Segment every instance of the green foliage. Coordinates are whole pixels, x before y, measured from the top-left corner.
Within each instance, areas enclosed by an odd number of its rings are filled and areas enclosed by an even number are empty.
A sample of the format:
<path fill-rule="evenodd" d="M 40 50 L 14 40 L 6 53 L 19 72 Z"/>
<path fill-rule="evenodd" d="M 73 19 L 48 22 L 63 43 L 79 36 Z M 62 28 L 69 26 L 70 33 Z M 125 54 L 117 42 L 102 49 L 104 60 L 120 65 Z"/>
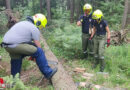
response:
<path fill-rule="evenodd" d="M 0 77 L 7 75 L 7 74 L 5 69 L 3 70 L 4 69 L 0 69 Z"/>
<path fill-rule="evenodd" d="M 57 56 L 61 56 L 68 59 L 75 59 L 79 58 L 81 55 L 81 32 L 80 27 L 78 27 L 75 25 L 71 24 L 66 21 L 62 20 L 55 20 L 51 22 L 44 32 L 44 36 L 45 36 L 48 43 L 52 50 Z M 130 82 L 130 77 L 129 79 L 130 73 L 130 46 L 129 44 L 125 44 L 121 46 L 110 46 L 110 47 L 105 49 L 105 57 L 106 63 L 105 72 L 108 72 L 110 77 L 106 78 L 101 75 L 96 75 L 95 78 L 94 78 L 90 81 L 95 84 L 105 85 L 108 87 L 116 87 L 117 85 L 121 85 L 119 86 L 125 88 L 130 88 L 127 86 L 129 86 L 128 82 Z M 87 72 L 94 73 L 95 73 L 99 71 L 99 65 L 96 69 L 92 70 L 91 67 L 92 63 L 93 65 L 93 60 L 86 59 L 84 60 L 80 60 L 78 59 L 77 62 L 78 66 L 83 67 L 87 69 Z M 79 81 L 84 81 L 84 79 L 80 77 L 80 74 L 79 76 L 75 76 L 73 77 L 76 82 Z M 71 63 L 67 63 L 67 65 L 72 66 L 72 64 L 74 61 L 75 60 L 69 61 L 67 61 Z"/>
<path fill-rule="evenodd" d="M 28 70 L 29 69 L 31 65 L 31 61 L 23 59 L 25 60 L 23 60 L 22 69 L 24 70 Z"/>
<path fill-rule="evenodd" d="M 23 7 L 20 5 L 17 6 L 17 7 L 12 10 L 16 12 L 17 10 L 19 12 L 21 17 L 20 18 L 21 20 L 25 20 L 27 16 L 32 16 L 33 15 L 32 10 L 31 8 L 33 7 Z"/>
<path fill-rule="evenodd" d="M 50 29 L 51 28 L 47 28 L 46 30 L 46 32 L 44 32 L 45 36 L 48 36 L 46 37 L 48 40 L 48 44 L 51 45 L 52 50 L 58 49 L 57 53 L 58 52 L 63 54 L 61 55 L 65 55 L 63 56 L 71 58 L 77 57 L 77 59 L 80 55 L 81 51 L 81 32 L 80 28 L 75 25 L 71 25 L 70 23 L 66 22 L 63 20 L 55 20 L 53 21 L 54 25 L 55 27 L 56 25 L 56 28 L 54 27 Z M 47 30 L 51 30 L 51 32 L 48 32 Z"/>
<path fill-rule="evenodd" d="M 104 83 L 106 81 L 102 74 L 96 74 L 96 77 L 92 79 L 93 83 L 95 84 L 99 84 L 100 85 Z"/>
<path fill-rule="evenodd" d="M 112 1 L 106 1 L 108 2 L 104 1 L 96 2 L 98 3 L 98 7 L 97 5 L 96 9 L 101 9 L 102 10 L 104 15 L 104 19 L 106 19 L 111 26 L 116 30 L 120 29 L 120 26 L 123 14 L 124 7 L 123 3 L 124 5 L 124 0 L 116 0 Z"/>
<path fill-rule="evenodd" d="M 0 56 L 2 56 L 2 60 L 7 61 L 9 60 L 9 56 L 5 49 L 1 47 L 0 48 Z M 3 40 L 3 35 L 1 35 L 0 38 L 0 44 Z"/>
<path fill-rule="evenodd" d="M 4 81 L 5 81 L 7 86 L 10 88 L 12 89 L 10 90 L 17 90 L 15 89 L 19 90 L 17 89 L 22 90 L 28 89 L 27 88 L 19 78 L 19 74 L 18 74 L 13 78 L 12 74 L 11 76 L 9 76 L 3 77 Z"/>
<path fill-rule="evenodd" d="M 6 14 L 2 12 L 0 12 L 0 19 L 1 17 L 0 22 L 1 22 L 0 25 L 0 35 L 4 33 L 5 33 L 5 32 L 7 28 L 6 29 L 7 25 L 6 27 L 8 20 Z"/>
<path fill-rule="evenodd" d="M 121 85 L 126 83 L 130 81 L 126 80 L 128 79 L 126 78 L 121 75 L 111 75 L 110 79 L 109 77 L 110 81 L 114 84 L 112 85 L 117 85 L 117 84 Z"/>
<path fill-rule="evenodd" d="M 107 70 L 111 73 L 120 73 L 118 74 L 122 73 L 126 75 L 128 78 L 130 75 L 130 55 L 129 57 L 130 53 L 130 45 L 125 45 L 121 46 L 117 46 L 115 47 L 113 46 L 107 49 L 106 48 L 106 52 L 105 56 L 108 61 L 107 62 Z"/>
<path fill-rule="evenodd" d="M 4 80 L 6 85 L 6 90 L 41 90 L 39 88 L 35 87 L 28 86 L 24 85 L 24 84 L 19 78 L 19 74 L 15 74 L 17 75 L 14 77 L 12 75 L 10 76 L 3 77 Z"/>

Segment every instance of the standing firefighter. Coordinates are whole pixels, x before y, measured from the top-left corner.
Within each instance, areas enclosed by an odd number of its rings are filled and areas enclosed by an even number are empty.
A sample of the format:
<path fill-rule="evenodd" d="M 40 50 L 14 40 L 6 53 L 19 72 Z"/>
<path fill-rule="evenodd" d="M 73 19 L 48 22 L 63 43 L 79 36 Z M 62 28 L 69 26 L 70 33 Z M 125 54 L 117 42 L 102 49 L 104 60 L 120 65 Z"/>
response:
<path fill-rule="evenodd" d="M 78 21 L 77 24 L 78 26 L 82 25 L 82 44 L 83 54 L 83 58 L 87 58 L 88 56 L 88 54 L 92 56 L 93 56 L 94 52 L 93 54 L 93 45 L 92 38 L 90 38 L 90 37 L 92 33 L 92 6 L 89 4 L 85 4 L 83 7 L 84 15 L 81 15 L 81 16 Z"/>
<path fill-rule="evenodd" d="M 94 22 L 94 26 L 93 30 L 94 30 L 93 34 L 91 36 L 92 38 L 95 33 L 94 44 L 94 52 L 95 52 L 94 56 L 96 61 L 94 66 L 92 67 L 95 68 L 100 62 L 100 71 L 103 72 L 105 67 L 104 54 L 105 45 L 106 39 L 106 31 L 107 33 L 107 48 L 110 44 L 110 33 L 109 28 L 106 21 L 104 20 L 103 19 L 103 14 L 101 10 L 96 10 L 95 12 L 94 10 L 92 17 L 95 21 Z"/>
<path fill-rule="evenodd" d="M 57 72 L 57 68 L 51 69 L 48 65 L 48 63 L 43 51 L 41 47 L 39 39 L 40 39 L 40 33 L 39 29 L 41 29 L 46 26 L 47 22 L 47 21 L 46 17 L 42 14 L 37 14 L 32 17 L 28 17 L 27 20 L 28 21 L 22 21 L 18 23 L 17 23 L 12 27 L 9 30 L 4 36 L 2 44 L 1 44 L 6 50 L 9 54 L 11 58 L 11 74 L 14 76 L 21 71 L 22 59 L 26 56 L 31 56 L 31 57 L 36 59 L 36 62 L 40 70 L 44 75 L 47 79 L 51 79 L 52 76 Z"/>

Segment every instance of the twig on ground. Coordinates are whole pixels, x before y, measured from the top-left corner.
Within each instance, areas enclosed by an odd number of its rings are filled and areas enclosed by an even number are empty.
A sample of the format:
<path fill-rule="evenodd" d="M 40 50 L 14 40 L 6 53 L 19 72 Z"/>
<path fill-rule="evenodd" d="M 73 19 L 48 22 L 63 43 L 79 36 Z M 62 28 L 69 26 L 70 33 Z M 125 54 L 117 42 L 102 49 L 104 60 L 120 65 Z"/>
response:
<path fill-rule="evenodd" d="M 0 68 L 4 70 L 4 69 L 0 64 Z"/>

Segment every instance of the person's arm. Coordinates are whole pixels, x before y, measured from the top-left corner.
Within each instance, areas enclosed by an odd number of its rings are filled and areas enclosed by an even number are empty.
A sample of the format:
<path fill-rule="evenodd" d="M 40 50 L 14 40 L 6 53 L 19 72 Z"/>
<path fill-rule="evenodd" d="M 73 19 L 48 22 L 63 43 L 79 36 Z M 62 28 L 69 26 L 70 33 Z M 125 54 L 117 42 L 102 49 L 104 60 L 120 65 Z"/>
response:
<path fill-rule="evenodd" d="M 77 21 L 77 26 L 81 26 L 82 22 L 81 24 L 81 21 Z"/>
<path fill-rule="evenodd" d="M 106 26 L 107 35 L 107 39 L 110 39 L 110 31 L 108 26 Z"/>
<path fill-rule="evenodd" d="M 107 36 L 107 47 L 111 46 L 110 45 L 110 31 L 108 26 L 106 26 Z"/>
<path fill-rule="evenodd" d="M 83 16 L 82 16 L 78 19 L 77 24 L 77 26 L 81 26 L 83 21 Z"/>
<path fill-rule="evenodd" d="M 34 40 L 34 42 L 36 46 L 41 48 L 41 45 L 39 41 L 38 40 Z"/>
<path fill-rule="evenodd" d="M 91 35 L 89 39 L 90 41 L 92 39 L 96 31 L 95 25 L 94 27 L 93 25 L 93 30 Z"/>

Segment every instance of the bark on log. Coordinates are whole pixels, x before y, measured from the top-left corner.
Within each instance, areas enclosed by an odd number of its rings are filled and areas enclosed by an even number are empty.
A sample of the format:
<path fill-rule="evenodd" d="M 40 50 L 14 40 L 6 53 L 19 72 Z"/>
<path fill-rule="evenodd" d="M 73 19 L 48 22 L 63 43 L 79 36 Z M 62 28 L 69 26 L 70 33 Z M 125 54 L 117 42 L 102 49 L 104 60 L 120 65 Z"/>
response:
<path fill-rule="evenodd" d="M 45 50 L 44 48 L 45 54 L 48 60 L 52 60 L 53 61 L 58 62 L 58 66 L 57 64 L 58 69 L 57 73 L 52 77 L 52 83 L 55 89 L 56 90 L 78 90 L 72 79 L 68 74 L 67 71 L 65 71 L 61 63 L 59 62 L 58 61 L 58 60 L 54 54 L 52 53 L 47 44 L 45 40 L 41 34 L 41 39 L 44 44 L 44 46 Z"/>

